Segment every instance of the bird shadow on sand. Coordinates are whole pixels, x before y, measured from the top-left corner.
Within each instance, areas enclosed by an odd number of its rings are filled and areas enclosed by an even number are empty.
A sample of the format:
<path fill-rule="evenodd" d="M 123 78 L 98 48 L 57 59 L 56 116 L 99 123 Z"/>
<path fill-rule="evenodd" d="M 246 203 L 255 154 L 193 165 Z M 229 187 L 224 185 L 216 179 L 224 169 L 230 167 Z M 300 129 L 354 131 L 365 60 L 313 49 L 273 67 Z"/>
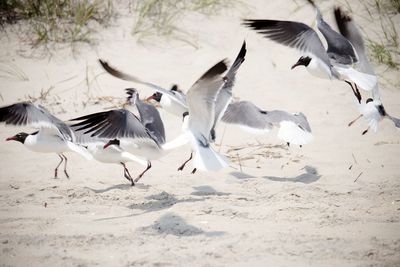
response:
<path fill-rule="evenodd" d="M 113 185 L 109 187 L 102 189 L 96 189 L 88 187 L 84 187 L 84 188 L 92 191 L 95 193 L 104 193 L 113 190 L 126 190 L 143 189 L 147 189 L 151 186 L 147 185 L 141 184 L 135 184 L 135 186 L 131 186 L 131 184 L 125 183 L 123 184 L 121 184 Z"/>
<path fill-rule="evenodd" d="M 307 184 L 312 183 L 317 181 L 322 177 L 318 173 L 317 169 L 314 167 L 306 165 L 303 169 L 305 170 L 305 173 L 303 173 L 295 177 L 282 177 L 266 176 L 262 177 L 270 180 L 278 182 L 292 182 L 296 183 L 297 182 Z"/>
<path fill-rule="evenodd" d="M 195 226 L 188 224 L 182 217 L 170 212 L 165 214 L 155 221 L 152 225 L 140 228 L 139 232 L 146 231 L 155 234 L 162 234 L 180 236 L 189 236 L 204 235 L 208 237 L 216 237 L 221 236 L 226 233 L 222 231 L 205 231 Z"/>
<path fill-rule="evenodd" d="M 179 203 L 189 203 L 193 202 L 204 201 L 205 199 L 204 197 L 200 198 L 194 198 L 192 197 L 179 199 L 172 195 L 164 191 L 163 192 L 145 197 L 142 201 L 127 206 L 128 209 L 134 210 L 138 210 L 141 212 L 127 215 L 110 217 L 95 219 L 95 221 L 100 221 L 116 219 L 122 218 L 139 216 L 147 213 L 160 211 L 171 207 Z"/>
<path fill-rule="evenodd" d="M 232 172 L 228 173 L 232 176 L 233 176 L 238 179 L 245 179 L 256 178 L 256 177 L 249 174 L 237 171 Z"/>
<path fill-rule="evenodd" d="M 206 185 L 202 186 L 197 186 L 192 188 L 197 191 L 192 192 L 191 195 L 198 196 L 223 196 L 230 195 L 230 193 L 220 192 L 216 190 L 213 187 Z"/>

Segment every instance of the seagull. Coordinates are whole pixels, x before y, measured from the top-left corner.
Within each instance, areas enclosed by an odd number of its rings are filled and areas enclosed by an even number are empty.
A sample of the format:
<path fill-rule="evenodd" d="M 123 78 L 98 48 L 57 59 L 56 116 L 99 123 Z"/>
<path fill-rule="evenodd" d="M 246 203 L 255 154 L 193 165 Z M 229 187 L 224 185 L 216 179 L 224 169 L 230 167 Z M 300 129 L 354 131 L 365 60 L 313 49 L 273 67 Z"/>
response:
<path fill-rule="evenodd" d="M 90 135 L 111 140 L 102 147 L 105 149 L 112 145 L 116 145 L 120 147 L 125 151 L 144 159 L 147 163 L 146 169 L 138 175 L 133 184 L 137 183 L 144 174 L 152 167 L 151 160 L 155 160 L 163 157 L 166 153 L 175 148 L 186 144 L 189 140 L 183 135 L 178 137 L 167 143 L 165 141 L 165 134 L 164 125 L 158 111 L 154 106 L 144 103 L 139 97 L 137 90 L 131 88 L 126 89 L 129 96 L 128 99 L 131 104 L 135 105 L 139 113 L 139 118 L 127 109 L 116 109 L 92 114 L 73 119 L 71 121 L 82 121 L 71 126 L 76 127 L 80 127 L 76 130 L 86 130 L 84 134 L 92 133 Z"/>
<path fill-rule="evenodd" d="M 172 114 L 181 117 L 184 113 L 188 111 L 188 107 L 185 93 L 182 91 L 175 85 L 169 90 L 163 88 L 155 84 L 143 81 L 136 77 L 118 70 L 110 65 L 106 62 L 100 59 L 99 61 L 103 68 L 110 74 L 121 79 L 134 82 L 145 85 L 156 91 L 153 95 L 146 99 L 147 100 L 153 99 L 158 102 L 163 109 Z M 246 49 L 246 42 L 244 41 L 238 54 L 234 62 L 226 75 L 229 82 L 224 84 L 224 88 L 219 93 L 216 108 L 216 116 L 215 123 L 219 120 L 232 98 L 232 88 L 234 84 L 236 72 L 244 61 L 247 50 Z M 215 124 L 213 128 L 215 128 Z"/>
<path fill-rule="evenodd" d="M 62 121 L 54 116 L 46 109 L 42 106 L 29 102 L 20 102 L 8 106 L 0 107 L 0 122 L 4 122 L 7 125 L 26 126 L 35 128 L 39 130 L 30 134 L 23 132 L 18 133 L 14 136 L 7 138 L 6 141 L 10 141 L 13 140 L 21 143 L 28 149 L 35 152 L 50 153 L 55 153 L 60 157 L 60 161 L 54 171 L 55 178 L 57 178 L 58 168 L 64 160 L 64 172 L 67 178 L 69 178 L 67 171 L 67 157 L 63 154 L 66 152 L 72 151 L 77 153 L 90 160 L 92 156 L 85 148 L 74 143 L 75 141 L 75 137 L 73 131 Z"/>
<path fill-rule="evenodd" d="M 181 101 L 177 101 L 168 94 L 164 94 L 160 92 L 157 91 L 152 95 L 145 100 L 147 101 L 154 100 L 160 104 L 161 108 L 162 108 L 169 113 L 179 117 L 183 115 L 184 113 L 188 111 L 188 109 L 186 103 L 186 97 L 185 93 L 180 90 L 177 85 L 173 85 L 169 92 L 177 97 Z"/>
<path fill-rule="evenodd" d="M 181 117 L 184 112 L 189 111 L 186 102 L 186 97 L 184 93 L 177 88 L 172 87 L 171 90 L 166 89 L 160 86 L 147 82 L 141 80 L 132 75 L 124 73 L 109 65 L 105 60 L 99 59 L 101 66 L 110 74 L 115 77 L 128 81 L 132 81 L 141 84 L 146 85 L 157 92 L 147 99 L 154 99 L 160 103 L 161 107 L 167 111 L 179 117 Z"/>
<path fill-rule="evenodd" d="M 216 119 L 216 108 L 217 96 L 223 86 L 227 81 L 226 77 L 222 77 L 222 75 L 227 69 L 226 61 L 222 60 L 213 66 L 194 83 L 188 91 L 186 96 L 188 105 L 187 132 L 189 133 L 192 149 L 194 152 L 193 165 L 194 167 L 193 174 L 197 169 L 205 171 L 218 171 L 228 166 L 228 163 L 226 159 L 215 151 L 211 146 L 212 140 L 212 136 L 211 132 L 214 126 L 214 123 Z"/>
<path fill-rule="evenodd" d="M 265 37 L 283 45 L 294 48 L 300 51 L 302 55 L 296 63 L 291 67 L 292 69 L 301 65 L 305 66 L 309 73 L 315 76 L 326 79 L 336 79 L 346 81 L 350 84 L 356 97 L 360 102 L 358 88 L 359 87 L 368 91 L 373 89 L 377 82 L 377 78 L 375 75 L 359 72 L 346 64 L 355 63 L 357 59 L 355 56 L 354 50 L 350 42 L 345 38 L 331 29 L 329 25 L 323 21 L 318 8 L 317 10 L 317 17 L 318 27 L 324 36 L 328 44 L 328 49 L 326 50 L 317 34 L 312 28 L 305 24 L 300 22 L 279 20 L 265 20 L 247 19 L 242 23 L 246 26 L 251 28 L 261 34 Z M 358 87 L 353 89 L 352 82 Z"/>
<path fill-rule="evenodd" d="M 363 38 L 357 26 L 354 22 L 353 19 L 339 8 L 335 8 L 334 13 L 337 24 L 340 32 L 344 36 L 352 43 L 359 57 L 359 67 L 361 71 L 372 75 L 376 75 L 374 69 L 371 65 L 365 52 L 365 47 Z M 369 127 L 361 133 L 364 135 L 371 129 L 376 133 L 378 129 L 378 123 L 385 118 L 389 119 L 394 123 L 395 127 L 400 128 L 400 119 L 392 116 L 387 113 L 382 103 L 380 95 L 379 84 L 377 83 L 371 91 L 372 97 L 368 98 L 365 102 L 360 102 L 358 105 L 360 115 L 348 124 L 350 126 L 361 117 L 365 118 Z"/>
<path fill-rule="evenodd" d="M 147 166 L 147 161 L 136 156 L 130 153 L 123 150 L 120 145 L 119 140 L 116 141 L 114 145 L 110 145 L 105 148 L 104 147 L 110 140 L 93 136 L 89 134 L 84 134 L 83 130 L 79 131 L 74 128 L 76 127 L 71 127 L 76 137 L 76 143 L 77 143 L 83 146 L 90 152 L 94 159 L 100 162 L 104 163 L 119 164 L 123 166 L 124 170 L 124 176 L 131 184 L 133 187 L 134 183 L 133 179 L 131 176 L 127 167 L 126 168 L 126 163 L 131 162 L 135 162 L 140 164 L 143 166 Z"/>
<path fill-rule="evenodd" d="M 302 112 L 292 114 L 285 111 L 278 110 L 268 111 L 262 110 L 251 102 L 247 101 L 239 101 L 230 104 L 222 118 L 222 121 L 229 124 L 235 124 L 246 131 L 257 134 L 267 133 L 275 127 L 279 128 L 277 135 L 280 139 L 284 140 L 288 145 L 293 144 L 301 146 L 312 141 L 313 137 L 310 126 L 306 117 Z"/>

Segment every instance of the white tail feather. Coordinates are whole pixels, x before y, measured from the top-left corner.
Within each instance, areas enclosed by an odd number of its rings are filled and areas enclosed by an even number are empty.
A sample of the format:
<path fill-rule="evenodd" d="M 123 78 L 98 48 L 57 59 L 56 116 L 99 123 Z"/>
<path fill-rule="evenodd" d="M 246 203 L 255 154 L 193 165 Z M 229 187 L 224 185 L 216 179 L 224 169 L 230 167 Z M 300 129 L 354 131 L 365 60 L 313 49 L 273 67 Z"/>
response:
<path fill-rule="evenodd" d="M 200 170 L 207 171 L 218 171 L 224 168 L 229 166 L 229 164 L 226 158 L 214 151 L 212 147 L 210 146 L 207 147 L 201 146 L 197 143 L 195 145 L 195 153 L 193 162 L 193 166 L 198 169 Z"/>
<path fill-rule="evenodd" d="M 83 147 L 68 141 L 67 140 L 67 144 L 70 150 L 77 153 L 81 155 L 85 158 L 89 160 L 93 159 L 93 156 Z"/>
<path fill-rule="evenodd" d="M 350 81 L 354 83 L 359 87 L 364 90 L 369 91 L 376 87 L 378 81 L 376 76 L 360 72 L 352 68 L 347 68 L 343 67 L 335 66 L 335 68 L 340 74 L 340 79 Z"/>
<path fill-rule="evenodd" d="M 189 132 L 184 132 L 177 137 L 170 141 L 162 145 L 162 149 L 167 151 L 185 145 L 190 142 L 190 137 L 188 133 Z"/>
<path fill-rule="evenodd" d="M 303 145 L 309 143 L 313 140 L 313 135 L 309 132 L 306 131 L 302 129 L 296 124 L 292 122 L 288 121 L 283 121 L 281 122 L 280 123 L 280 127 L 277 136 L 281 139 L 291 144 L 299 145 Z"/>

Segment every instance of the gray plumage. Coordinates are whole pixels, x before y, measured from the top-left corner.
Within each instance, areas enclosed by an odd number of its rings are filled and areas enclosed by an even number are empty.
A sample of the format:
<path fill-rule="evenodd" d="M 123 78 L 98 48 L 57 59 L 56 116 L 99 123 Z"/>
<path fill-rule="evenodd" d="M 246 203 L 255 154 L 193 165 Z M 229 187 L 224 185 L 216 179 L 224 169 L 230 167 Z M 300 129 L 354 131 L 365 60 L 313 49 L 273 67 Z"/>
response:
<path fill-rule="evenodd" d="M 316 14 L 317 25 L 318 29 L 323 35 L 327 42 L 328 47 L 327 49 L 327 53 L 330 59 L 337 63 L 341 64 L 348 65 L 355 63 L 358 61 L 356 54 L 352 45 L 348 39 L 331 28 L 330 25 L 325 22 L 317 5 L 313 1 L 309 0 L 309 2 L 313 5 L 316 10 L 317 16 Z"/>
<path fill-rule="evenodd" d="M 62 121 L 56 117 L 51 114 L 47 109 L 42 106 L 34 104 L 30 102 L 21 102 L 15 104 L 3 107 L 0 108 L 0 122 L 17 126 L 26 126 L 36 128 L 50 128 L 54 129 L 59 132 L 64 139 L 68 141 L 74 141 L 74 135 L 70 128 Z"/>
<path fill-rule="evenodd" d="M 313 54 L 326 64 L 329 68 L 331 65 L 330 60 L 320 39 L 315 31 L 310 27 L 304 23 L 291 21 L 271 20 L 258 20 L 246 19 L 243 24 L 255 30 L 264 36 L 280 44 L 293 48 L 295 48 L 302 52 Z"/>
<path fill-rule="evenodd" d="M 211 139 L 210 133 L 214 123 L 215 117 L 215 108 L 217 95 L 224 82 L 221 74 L 227 70 L 227 66 L 225 60 L 224 60 L 217 63 L 194 83 L 187 93 L 187 102 L 189 110 L 189 119 L 188 124 L 194 135 L 203 146 L 208 146 Z"/>
<path fill-rule="evenodd" d="M 240 50 L 240 51 L 232 65 L 229 69 L 227 73 L 224 78 L 225 81 L 217 96 L 215 107 L 215 117 L 213 125 L 211 131 L 211 139 L 213 143 L 216 137 L 215 134 L 215 129 L 216 125 L 223 115 L 232 98 L 232 90 L 235 83 L 236 72 L 244 61 L 247 50 L 246 49 L 246 42 L 244 41 Z"/>
<path fill-rule="evenodd" d="M 285 111 L 278 110 L 268 111 L 262 110 L 252 103 L 248 101 L 238 101 L 240 102 L 231 103 L 228 107 L 223 117 L 222 116 L 222 121 L 228 123 L 241 125 L 256 129 L 263 130 L 271 130 L 275 126 L 279 126 L 280 122 L 286 121 L 295 123 L 298 127 L 304 131 L 311 133 L 311 129 L 307 119 L 303 113 L 292 114 Z"/>

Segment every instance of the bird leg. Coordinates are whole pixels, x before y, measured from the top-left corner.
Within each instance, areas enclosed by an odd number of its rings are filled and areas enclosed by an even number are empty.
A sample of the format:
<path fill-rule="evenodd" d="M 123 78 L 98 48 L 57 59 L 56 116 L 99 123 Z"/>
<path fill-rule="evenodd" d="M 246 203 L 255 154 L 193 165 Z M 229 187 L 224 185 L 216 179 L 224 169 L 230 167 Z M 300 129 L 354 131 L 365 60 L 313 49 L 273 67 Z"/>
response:
<path fill-rule="evenodd" d="M 363 134 L 361 135 L 364 135 L 368 132 L 369 128 L 369 127 L 361 133 Z"/>
<path fill-rule="evenodd" d="M 144 174 L 145 173 L 149 170 L 152 166 L 150 161 L 148 161 L 148 163 L 147 167 L 134 181 L 134 183 L 138 182 Z"/>
<path fill-rule="evenodd" d="M 129 171 L 126 166 L 125 163 L 121 162 L 122 167 L 123 165 L 124 171 L 124 176 L 127 180 L 131 182 L 131 186 L 134 186 L 134 182 L 133 179 L 130 174 Z"/>
<path fill-rule="evenodd" d="M 359 119 L 363 116 L 362 114 L 360 115 L 355 119 L 351 121 L 348 125 L 349 128 L 352 124 L 353 124 Z"/>
<path fill-rule="evenodd" d="M 69 176 L 67 172 L 67 157 L 65 155 L 61 154 L 64 159 L 65 159 L 64 164 L 64 172 L 67 178 L 69 179 Z"/>
<path fill-rule="evenodd" d="M 192 151 L 190 155 L 190 156 L 178 169 L 178 171 L 182 171 L 186 164 L 192 159 L 193 153 Z"/>
<path fill-rule="evenodd" d="M 54 173 L 55 178 L 57 178 L 58 168 L 60 166 L 64 159 L 59 153 L 58 156 L 59 156 L 61 160 L 57 166 L 56 165 L 55 171 L 55 175 Z"/>
<path fill-rule="evenodd" d="M 194 168 L 191 173 L 192 174 L 194 174 L 197 170 L 197 168 Z"/>
<path fill-rule="evenodd" d="M 348 81 L 344 81 L 348 84 L 349 84 L 353 92 L 359 103 L 361 103 L 361 99 L 362 99 L 361 95 L 356 84 L 355 83 L 353 87 L 353 83 L 352 83 Z"/>

